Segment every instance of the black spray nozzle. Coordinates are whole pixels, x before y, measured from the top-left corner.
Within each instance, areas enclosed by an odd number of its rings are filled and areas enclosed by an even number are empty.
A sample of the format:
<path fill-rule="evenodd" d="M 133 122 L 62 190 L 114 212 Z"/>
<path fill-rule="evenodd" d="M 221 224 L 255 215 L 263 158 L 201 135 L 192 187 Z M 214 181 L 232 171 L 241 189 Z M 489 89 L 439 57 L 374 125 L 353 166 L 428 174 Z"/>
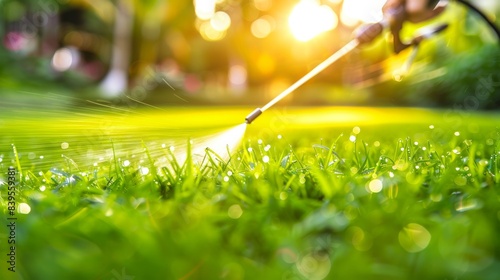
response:
<path fill-rule="evenodd" d="M 247 124 L 251 124 L 256 118 L 262 114 L 262 110 L 259 108 L 257 108 L 245 118 L 245 121 Z"/>

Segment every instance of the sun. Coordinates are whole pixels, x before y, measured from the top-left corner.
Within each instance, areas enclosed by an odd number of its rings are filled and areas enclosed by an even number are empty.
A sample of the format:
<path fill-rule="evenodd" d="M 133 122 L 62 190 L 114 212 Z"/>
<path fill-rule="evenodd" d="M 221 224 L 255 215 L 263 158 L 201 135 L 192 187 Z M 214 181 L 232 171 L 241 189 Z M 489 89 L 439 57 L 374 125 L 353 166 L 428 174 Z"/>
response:
<path fill-rule="evenodd" d="M 290 29 L 292 34 L 297 40 L 305 42 L 310 40 L 322 33 L 334 29 L 338 23 L 338 17 L 329 6 L 321 5 L 319 1 L 315 0 L 302 0 L 296 4 L 291 13 L 288 20 Z"/>

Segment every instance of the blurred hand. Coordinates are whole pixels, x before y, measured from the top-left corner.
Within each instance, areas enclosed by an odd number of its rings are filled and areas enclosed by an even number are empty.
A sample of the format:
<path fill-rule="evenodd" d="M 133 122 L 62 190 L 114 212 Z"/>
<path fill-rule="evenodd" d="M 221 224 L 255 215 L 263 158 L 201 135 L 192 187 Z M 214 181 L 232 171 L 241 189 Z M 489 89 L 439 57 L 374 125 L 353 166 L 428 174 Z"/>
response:
<path fill-rule="evenodd" d="M 355 34 L 356 38 L 360 44 L 368 43 L 375 39 L 376 37 L 382 33 L 383 29 L 383 28 L 382 24 L 378 23 L 374 23 L 374 24 L 363 25 L 355 31 Z"/>
<path fill-rule="evenodd" d="M 384 15 L 388 14 L 392 10 L 398 9 L 403 6 L 405 15 L 403 21 L 406 20 L 415 23 L 421 22 L 429 19 L 441 13 L 444 9 L 443 7 L 439 7 L 435 8 L 434 6 L 429 4 L 431 0 L 388 0 L 383 7 L 383 11 Z"/>

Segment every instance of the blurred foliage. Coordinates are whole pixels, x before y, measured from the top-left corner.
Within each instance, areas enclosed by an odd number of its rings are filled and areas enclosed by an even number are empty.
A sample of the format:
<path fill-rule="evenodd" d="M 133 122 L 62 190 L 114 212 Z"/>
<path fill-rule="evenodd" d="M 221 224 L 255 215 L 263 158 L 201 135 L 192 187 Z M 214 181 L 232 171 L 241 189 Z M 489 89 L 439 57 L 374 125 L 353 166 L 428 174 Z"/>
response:
<path fill-rule="evenodd" d="M 94 88 L 100 84 L 113 67 L 113 55 L 120 52 L 113 48 L 117 7 L 124 6 L 128 14 L 131 53 L 126 57 L 114 61 L 130 61 L 126 69 L 128 94 L 148 83 L 152 73 L 159 82 L 140 97 L 153 102 L 171 104 L 169 92 L 172 84 L 179 94 L 195 103 L 243 104 L 264 102 L 298 79 L 352 38 L 353 27 L 339 23 L 336 29 L 322 34 L 308 42 L 298 42 L 291 35 L 287 21 L 293 4 L 274 1 L 267 9 L 257 8 L 259 1 L 217 1 L 216 10 L 226 12 L 231 18 L 231 25 L 221 40 L 211 41 L 204 37 L 201 26 L 208 21 L 197 19 L 193 1 L 72 0 L 66 1 L 34 1 L 4 0 L 0 4 L 4 8 L 0 26 L 1 36 L 27 22 L 33 22 L 37 13 L 55 16 L 60 22 L 59 26 L 53 22 L 40 28 L 38 37 L 28 42 L 27 51 L 10 51 L 2 44 L 0 48 L 0 72 L 4 93 L 29 85 L 51 88 L 63 86 L 76 91 Z M 402 65 L 409 52 L 393 55 L 390 39 L 386 36 L 343 59 L 313 79 L 297 98 L 291 98 L 293 104 L 384 104 L 430 106 L 452 106 L 468 97 L 463 88 L 476 88 L 481 80 L 477 75 L 491 80 L 496 91 L 498 78 L 493 62 L 499 56 L 493 46 L 487 46 L 492 40 L 489 29 L 472 13 L 452 3 L 444 14 L 436 19 L 419 24 L 405 24 L 403 38 L 409 38 L 418 29 L 437 22 L 447 22 L 451 25 L 444 33 L 423 43 L 415 61 L 415 67 L 401 83 L 395 83 L 392 78 L 393 65 Z M 56 71 L 51 64 L 55 50 L 71 45 L 80 51 L 82 66 L 66 71 Z M 246 72 L 246 88 L 236 90 L 228 86 L 230 68 L 235 65 L 243 66 Z M 254 20 L 269 17 L 275 28 L 266 38 L 256 38 L 251 31 Z M 476 108 L 495 108 L 498 94 L 493 93 Z M 342 1 L 324 1 L 336 14 L 341 15 Z M 438 70 L 447 73 L 432 79 L 422 78 Z M 57 11 L 57 15 L 50 15 L 50 9 Z M 493 16 L 496 11 L 486 11 Z"/>
<path fill-rule="evenodd" d="M 415 81 L 420 77 L 418 74 L 412 77 L 397 87 L 398 92 L 406 91 L 405 99 L 407 103 L 416 105 L 447 106 L 459 109 L 473 110 L 482 109 L 494 109 L 500 107 L 500 74 L 498 71 L 498 66 L 500 62 L 500 48 L 496 45 L 487 45 L 474 52 L 470 53 L 459 54 L 452 57 L 448 57 L 430 67 L 426 67 L 426 73 L 434 71 L 444 71 L 444 74 L 435 78 L 424 81 Z"/>

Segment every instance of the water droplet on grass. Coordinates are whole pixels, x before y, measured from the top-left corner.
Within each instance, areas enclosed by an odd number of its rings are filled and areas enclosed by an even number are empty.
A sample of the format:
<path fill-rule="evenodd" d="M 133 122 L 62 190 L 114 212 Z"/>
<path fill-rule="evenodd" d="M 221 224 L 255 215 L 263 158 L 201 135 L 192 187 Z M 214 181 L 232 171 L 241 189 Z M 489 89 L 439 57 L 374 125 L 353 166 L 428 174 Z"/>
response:
<path fill-rule="evenodd" d="M 175 151 L 175 147 L 174 146 L 170 146 L 169 149 L 172 153 L 173 152 Z"/>
<path fill-rule="evenodd" d="M 64 150 L 69 148 L 69 143 L 65 142 L 64 142 L 62 143 L 61 144 L 61 148 Z"/>
<path fill-rule="evenodd" d="M 247 150 L 248 152 L 252 152 L 253 150 L 250 146 Z"/>
<path fill-rule="evenodd" d="M 29 214 L 31 210 L 31 208 L 28 204 L 24 203 L 20 203 L 18 208 L 18 212 L 22 214 Z"/>
<path fill-rule="evenodd" d="M 278 139 L 282 139 L 282 135 L 278 135 L 277 137 Z"/>
<path fill-rule="evenodd" d="M 28 159 L 35 159 L 36 158 L 36 154 L 32 152 L 31 151 L 28 155 Z"/>
<path fill-rule="evenodd" d="M 359 134 L 361 130 L 360 128 L 356 126 L 356 127 L 353 128 L 352 132 L 355 134 Z"/>
<path fill-rule="evenodd" d="M 382 181 L 378 179 L 373 179 L 375 180 L 370 181 L 368 187 L 370 192 L 374 193 L 378 193 L 382 190 L 383 186 Z"/>
<path fill-rule="evenodd" d="M 375 141 L 373 145 L 376 147 L 379 147 L 380 146 L 380 142 L 379 141 Z"/>
<path fill-rule="evenodd" d="M 460 200 L 456 205 L 456 211 L 461 212 L 465 212 L 470 210 L 477 209 L 482 207 L 482 203 L 476 199 L 468 199 L 466 200 Z"/>
<path fill-rule="evenodd" d="M 257 141 L 259 145 L 263 143 L 262 139 L 258 139 L 258 141 Z"/>
<path fill-rule="evenodd" d="M 125 160 L 123 163 L 123 166 L 126 167 L 130 166 L 130 161 L 129 160 Z"/>
<path fill-rule="evenodd" d="M 232 171 L 228 171 L 227 174 L 228 176 L 232 176 L 233 174 L 233 172 Z"/>
<path fill-rule="evenodd" d="M 394 173 L 393 172 L 389 172 L 389 176 L 390 178 L 394 178 Z"/>
<path fill-rule="evenodd" d="M 305 184 L 306 180 L 305 176 L 306 175 L 302 174 L 299 176 L 299 180 L 300 184 Z"/>
<path fill-rule="evenodd" d="M 149 172 L 149 168 L 145 167 L 141 167 L 140 169 L 140 173 L 143 175 L 147 175 Z"/>
<path fill-rule="evenodd" d="M 231 206 L 230 206 L 228 210 L 228 216 L 233 219 L 238 219 L 242 216 L 243 212 L 243 211 L 240 205 L 236 204 L 235 204 Z"/>
<path fill-rule="evenodd" d="M 46 190 L 46 186 L 44 185 L 43 185 L 39 187 L 39 190 L 43 192 L 44 191 Z"/>
<path fill-rule="evenodd" d="M 271 146 L 271 144 L 270 146 L 269 144 L 265 146 L 264 149 L 266 152 L 270 150 Z"/>
<path fill-rule="evenodd" d="M 223 180 L 226 182 L 230 181 L 229 180 L 229 177 L 228 176 L 224 176 Z"/>
<path fill-rule="evenodd" d="M 415 146 L 418 146 L 419 144 L 416 140 L 414 143 Z"/>
<path fill-rule="evenodd" d="M 436 127 L 434 125 L 430 125 L 429 127 L 430 129 L 434 129 Z"/>
<path fill-rule="evenodd" d="M 161 146 L 162 148 L 166 148 L 166 144 L 162 144 Z"/>
<path fill-rule="evenodd" d="M 491 139 L 487 139 L 486 142 L 486 144 L 490 146 L 494 145 L 494 140 L 490 138 Z"/>
<path fill-rule="evenodd" d="M 356 136 L 355 135 L 351 135 L 349 138 L 349 141 L 354 142 L 356 141 Z"/>
<path fill-rule="evenodd" d="M 43 155 L 38 158 L 43 159 L 44 159 L 44 156 Z"/>
<path fill-rule="evenodd" d="M 264 163 L 268 163 L 270 159 L 269 156 L 265 155 L 267 156 L 264 156 L 262 160 L 263 160 Z"/>
<path fill-rule="evenodd" d="M 460 132 L 459 131 L 455 131 L 457 132 L 454 132 L 455 137 L 456 136 L 460 136 Z"/>

